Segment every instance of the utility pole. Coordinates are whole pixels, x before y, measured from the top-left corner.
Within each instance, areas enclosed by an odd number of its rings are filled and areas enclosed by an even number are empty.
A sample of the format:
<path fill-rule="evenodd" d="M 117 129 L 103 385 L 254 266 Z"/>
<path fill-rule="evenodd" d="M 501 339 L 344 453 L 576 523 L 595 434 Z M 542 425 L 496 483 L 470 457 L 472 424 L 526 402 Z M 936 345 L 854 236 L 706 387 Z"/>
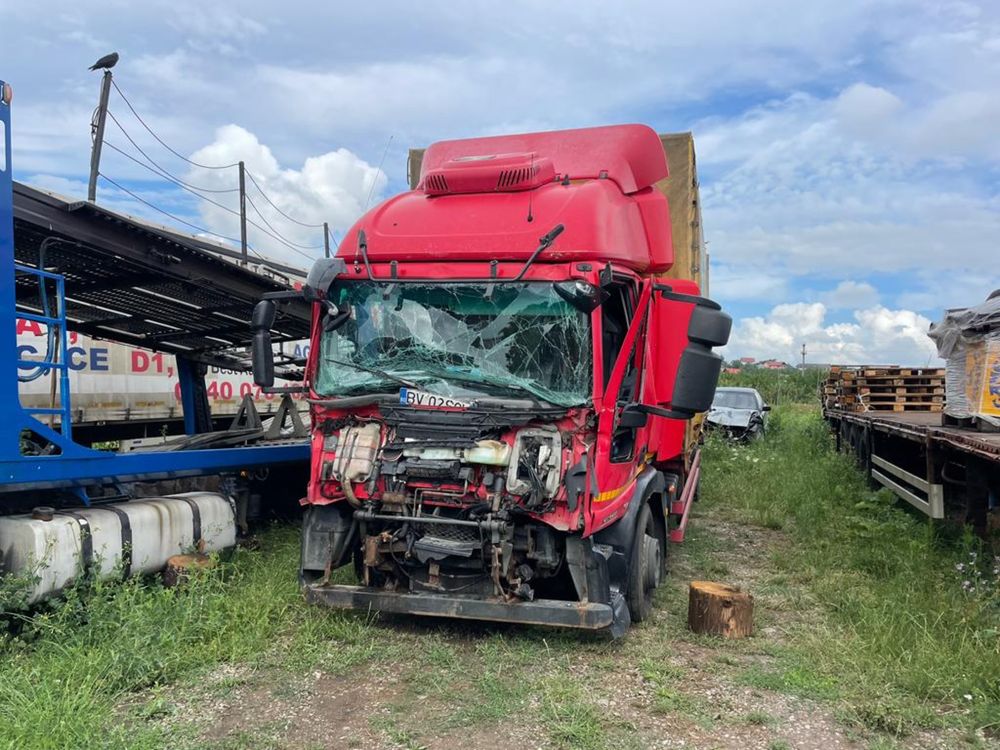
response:
<path fill-rule="evenodd" d="M 330 256 L 329 229 L 328 224 L 329 223 L 325 222 L 323 223 L 324 239 L 324 257 L 329 258 Z"/>
<path fill-rule="evenodd" d="M 247 265 L 248 259 L 247 229 L 246 206 L 245 173 L 245 165 L 243 160 L 238 162 L 239 172 L 240 214 L 240 220 L 242 261 L 242 265 Z"/>
<path fill-rule="evenodd" d="M 95 117 L 95 121 L 92 121 L 92 136 L 93 140 L 90 173 L 88 188 L 88 201 L 96 202 L 96 191 L 105 127 L 109 96 L 112 79 L 112 73 L 110 69 L 105 69 L 103 75 L 99 104 Z"/>
<path fill-rule="evenodd" d="M 804 343 L 803 342 L 801 350 L 802 364 L 803 369 L 804 369 L 806 361 L 806 344 Z"/>

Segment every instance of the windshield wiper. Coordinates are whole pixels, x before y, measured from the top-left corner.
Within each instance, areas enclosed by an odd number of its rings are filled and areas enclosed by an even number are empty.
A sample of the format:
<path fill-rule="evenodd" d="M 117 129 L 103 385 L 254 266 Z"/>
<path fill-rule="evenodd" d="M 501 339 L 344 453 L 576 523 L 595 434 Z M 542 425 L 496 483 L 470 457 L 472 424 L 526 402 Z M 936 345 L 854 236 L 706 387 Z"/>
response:
<path fill-rule="evenodd" d="M 338 365 L 356 369 L 368 372 L 411 388 L 419 388 L 418 384 L 380 369 L 366 366 L 351 362 L 342 361 L 328 357 L 324 357 L 324 361 Z"/>

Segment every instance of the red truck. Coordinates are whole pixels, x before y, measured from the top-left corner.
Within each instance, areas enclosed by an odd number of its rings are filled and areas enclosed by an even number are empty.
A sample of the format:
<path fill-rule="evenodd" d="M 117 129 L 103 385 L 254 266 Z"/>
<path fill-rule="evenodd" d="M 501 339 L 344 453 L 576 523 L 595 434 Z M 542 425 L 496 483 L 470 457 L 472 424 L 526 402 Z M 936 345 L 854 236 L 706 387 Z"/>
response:
<path fill-rule="evenodd" d="M 711 404 L 722 360 L 711 349 L 727 342 L 732 320 L 690 280 L 665 278 L 674 260 L 670 215 L 663 185 L 668 173 L 664 142 L 645 125 L 626 125 L 440 142 L 425 150 L 418 186 L 366 212 L 346 235 L 335 257 L 316 262 L 302 292 L 313 305 L 313 331 L 306 375 L 312 421 L 312 465 L 303 526 L 301 580 L 307 599 L 342 608 L 610 630 L 616 636 L 649 616 L 653 593 L 667 570 L 667 545 L 681 538 L 698 480 L 699 456 L 687 422 Z M 273 384 L 270 330 L 275 324 L 276 300 L 262 300 L 255 311 L 254 372 L 259 385 Z M 353 563 L 358 585 L 332 585 L 331 571 Z"/>

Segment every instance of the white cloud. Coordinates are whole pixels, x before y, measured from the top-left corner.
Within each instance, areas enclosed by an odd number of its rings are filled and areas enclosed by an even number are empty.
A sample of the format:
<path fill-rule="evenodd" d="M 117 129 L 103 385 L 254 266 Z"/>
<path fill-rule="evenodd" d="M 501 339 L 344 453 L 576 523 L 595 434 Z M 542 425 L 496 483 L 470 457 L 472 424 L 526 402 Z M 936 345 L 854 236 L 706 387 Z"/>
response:
<path fill-rule="evenodd" d="M 445 137 L 641 120 L 663 130 L 695 129 L 706 227 L 714 262 L 712 291 L 722 298 L 771 304 L 799 298 L 804 277 L 878 285 L 877 275 L 928 274 L 919 287 L 900 294 L 881 289 L 881 301 L 901 309 L 930 310 L 947 280 L 993 267 L 1000 226 L 1000 141 L 995 136 L 1000 103 L 1000 7 L 996 3 L 842 0 L 835 2 L 708 0 L 701 4 L 634 3 L 625 14 L 617 5 L 597 2 L 507 3 L 306 3 L 297 14 L 266 0 L 210 4 L 199 0 L 141 3 L 108 0 L 104 8 L 85 13 L 58 0 L 38 0 L 5 7 L 5 71 L 16 86 L 15 165 L 18 175 L 42 172 L 77 180 L 86 178 L 90 114 L 96 101 L 98 76 L 85 71 L 106 39 L 122 46 L 116 78 L 154 129 L 181 153 L 190 154 L 223 124 L 235 122 L 264 141 L 275 165 L 265 177 L 277 203 L 291 215 L 346 223 L 365 201 L 358 183 L 393 135 L 385 166 L 393 189 L 403 185 L 406 147 Z M 181 175 L 184 166 L 148 138 L 116 97 L 112 108 L 164 165 Z M 107 173 L 130 181 L 149 175 L 106 150 Z M 230 215 L 214 209 L 198 220 L 218 222 L 219 231 L 234 234 Z M 297 242 L 316 244 L 314 236 L 280 224 L 274 225 Z M 954 283 L 940 297 L 961 305 Z M 263 158 L 252 142 L 246 152 Z"/>
<path fill-rule="evenodd" d="M 724 356 L 752 356 L 759 359 L 776 358 L 791 362 L 800 362 L 801 345 L 806 344 L 808 362 L 837 364 L 892 364 L 924 366 L 937 360 L 935 347 L 926 334 L 931 320 L 909 310 L 891 310 L 879 305 L 855 312 L 853 323 L 827 323 L 827 308 L 821 303 L 790 303 L 776 306 L 766 316 L 745 318 L 737 323 Z"/>
<path fill-rule="evenodd" d="M 991 267 L 996 254 L 995 237 L 1000 236 L 1000 190 L 993 179 L 977 183 L 974 176 L 1000 166 L 1000 152 L 981 147 L 975 164 L 965 158 L 986 128 L 969 134 L 963 143 L 945 133 L 960 132 L 945 126 L 923 126 L 937 104 L 908 101 L 885 89 L 858 82 L 825 98 L 795 93 L 727 119 L 711 118 L 695 129 L 702 173 L 703 199 L 706 234 L 711 243 L 713 260 L 752 276 L 764 274 L 774 279 L 774 287 L 803 285 L 796 278 L 822 274 L 835 281 L 873 282 L 874 274 L 910 275 L 928 272 L 943 280 L 974 269 Z M 931 130 L 937 132 L 935 149 L 921 145 Z"/>
<path fill-rule="evenodd" d="M 373 205 L 378 202 L 386 184 L 386 176 L 350 151 L 342 148 L 307 158 L 299 169 L 283 167 L 268 147 L 260 142 L 254 134 L 236 125 L 227 125 L 216 132 L 214 141 L 193 153 L 190 160 L 204 165 L 226 165 L 244 161 L 248 175 L 246 182 L 249 243 L 264 255 L 285 260 L 299 266 L 322 254 L 323 230 L 315 226 L 327 222 L 333 232 L 340 233 L 362 214 L 370 193 Z M 211 196 L 221 206 L 199 201 L 198 208 L 206 227 L 224 237 L 239 238 L 238 193 L 219 193 Z M 208 170 L 192 167 L 187 174 L 187 181 L 200 187 L 222 190 L 235 188 L 238 184 L 238 172 L 235 168 Z"/>
<path fill-rule="evenodd" d="M 878 137 L 884 130 L 886 125 L 904 106 L 901 99 L 884 88 L 873 86 L 866 83 L 856 83 L 843 90 L 835 100 L 833 110 L 836 117 L 844 124 L 845 128 L 863 138 Z"/>
<path fill-rule="evenodd" d="M 839 283 L 835 289 L 820 295 L 820 300 L 829 309 L 855 309 L 872 307 L 879 303 L 879 292 L 871 283 L 846 280 Z"/>

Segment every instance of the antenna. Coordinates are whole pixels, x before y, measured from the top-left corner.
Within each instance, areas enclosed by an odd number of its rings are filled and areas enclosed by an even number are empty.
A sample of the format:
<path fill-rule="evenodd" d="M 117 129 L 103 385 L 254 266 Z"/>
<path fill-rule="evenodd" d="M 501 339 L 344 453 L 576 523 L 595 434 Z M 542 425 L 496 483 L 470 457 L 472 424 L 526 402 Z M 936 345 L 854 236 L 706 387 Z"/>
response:
<path fill-rule="evenodd" d="M 363 211 L 367 211 L 368 208 L 373 195 L 378 176 L 381 172 L 388 149 L 393 139 L 391 134 L 388 139 L 385 147 L 375 175 L 372 182 Z"/>
<path fill-rule="evenodd" d="M 533 195 L 534 189 L 529 189 L 528 194 L 529 194 L 527 222 L 533 222 L 532 205 Z M 533 179 L 534 173 L 534 158 L 535 154 L 533 151 L 531 154 L 531 175 Z"/>

